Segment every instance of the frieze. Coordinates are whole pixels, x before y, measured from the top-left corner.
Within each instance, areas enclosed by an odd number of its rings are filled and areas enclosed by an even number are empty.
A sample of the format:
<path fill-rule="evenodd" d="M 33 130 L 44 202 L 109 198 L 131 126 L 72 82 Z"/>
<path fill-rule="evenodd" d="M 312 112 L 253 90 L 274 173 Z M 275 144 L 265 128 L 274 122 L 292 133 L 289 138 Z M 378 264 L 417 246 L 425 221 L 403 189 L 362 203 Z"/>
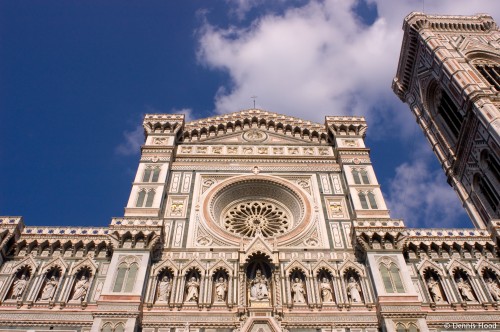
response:
<path fill-rule="evenodd" d="M 164 156 L 160 157 L 154 156 L 143 156 L 145 155 L 141 156 L 140 161 L 145 162 L 167 162 L 171 160 L 171 158 L 169 157 Z"/>
<path fill-rule="evenodd" d="M 172 170 L 181 171 L 212 171 L 216 169 L 220 171 L 244 171 L 251 172 L 252 167 L 248 166 L 239 166 L 224 164 L 222 160 L 203 160 L 203 163 L 196 159 L 197 163 L 187 164 L 184 165 L 180 164 L 172 164 Z M 304 171 L 303 166 L 281 165 L 271 166 L 272 165 L 259 165 L 260 172 L 277 172 L 281 171 L 285 172 L 296 171 Z M 303 161 L 304 165 L 305 163 L 316 171 L 327 172 L 341 172 L 340 166 L 336 165 L 331 165 L 331 162 L 324 162 L 325 165 L 318 164 L 316 161 L 312 163 L 308 161 Z M 267 161 L 261 160 L 251 160 L 255 163 L 264 163 Z M 292 163 L 302 163 L 301 161 L 295 161 Z M 221 162 L 221 164 L 216 164 L 217 162 Z"/>
<path fill-rule="evenodd" d="M 279 155 L 280 156 L 295 156 L 306 157 L 329 156 L 333 156 L 333 150 L 329 147 L 307 147 L 273 146 L 252 145 L 236 146 L 228 146 L 218 145 L 212 146 L 198 145 L 188 146 L 184 145 L 179 148 L 177 156 L 180 157 L 184 155 L 219 155 L 223 156 L 238 155 L 258 155 L 262 156 L 266 155 L 273 156 Z"/>
<path fill-rule="evenodd" d="M 325 322 L 329 323 L 336 322 L 344 322 L 367 323 L 377 323 L 378 321 L 376 314 L 370 315 L 362 315 L 358 312 L 354 314 L 347 314 L 343 312 L 336 315 L 320 315 L 316 316 L 306 315 L 300 315 L 296 314 L 288 316 L 283 320 L 283 323 L 287 323 L 306 322 Z"/>
<path fill-rule="evenodd" d="M 194 316 L 192 312 L 188 312 L 184 315 L 180 314 L 176 315 L 154 314 L 156 315 L 145 314 L 143 317 L 143 322 L 149 324 L 159 322 L 220 322 L 235 323 L 239 322 L 238 317 L 234 313 L 227 315 L 217 313 L 217 315 L 211 314 L 203 314 L 198 311 Z"/>

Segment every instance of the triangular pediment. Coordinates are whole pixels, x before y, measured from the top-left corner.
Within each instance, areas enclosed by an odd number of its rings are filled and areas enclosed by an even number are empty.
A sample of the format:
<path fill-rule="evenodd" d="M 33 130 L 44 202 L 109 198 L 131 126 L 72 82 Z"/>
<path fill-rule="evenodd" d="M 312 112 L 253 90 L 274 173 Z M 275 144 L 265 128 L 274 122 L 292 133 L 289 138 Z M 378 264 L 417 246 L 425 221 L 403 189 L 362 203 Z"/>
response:
<path fill-rule="evenodd" d="M 281 114 L 255 109 L 251 109 L 224 115 L 210 117 L 185 123 L 183 128 L 182 139 L 185 143 L 190 142 L 199 142 L 206 141 L 212 143 L 220 142 L 221 137 L 224 143 L 232 142 L 237 143 L 255 143 L 264 141 L 264 137 L 272 144 L 282 144 L 304 142 L 319 143 L 328 141 L 328 136 L 325 125 L 302 119 Z"/>

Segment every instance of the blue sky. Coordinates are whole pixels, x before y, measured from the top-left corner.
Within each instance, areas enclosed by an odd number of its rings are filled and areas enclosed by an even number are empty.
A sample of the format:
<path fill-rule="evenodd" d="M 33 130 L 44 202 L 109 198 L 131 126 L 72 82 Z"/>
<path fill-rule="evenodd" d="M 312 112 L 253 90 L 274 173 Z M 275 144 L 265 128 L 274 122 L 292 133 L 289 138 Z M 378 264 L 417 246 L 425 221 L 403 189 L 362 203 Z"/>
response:
<path fill-rule="evenodd" d="M 372 149 L 372 160 L 393 218 L 404 218 L 410 226 L 462 227 L 471 225 L 456 196 L 446 183 L 444 176 L 408 109 L 393 94 L 389 86 L 396 71 L 402 36 L 401 26 L 404 16 L 410 12 L 422 10 L 422 1 L 380 0 L 354 1 L 218 1 L 189 0 L 177 1 L 0 1 L 0 215 L 23 216 L 27 225 L 107 225 L 113 216 L 122 216 L 138 162 L 140 145 L 143 138 L 140 124 L 145 113 L 186 113 L 191 119 L 251 108 L 251 95 L 257 95 L 256 107 L 321 122 L 325 115 L 357 114 L 366 116 L 369 122 L 367 143 Z M 488 12 L 498 19 L 500 10 L 494 1 L 425 1 L 425 12 L 447 14 L 469 14 Z"/>

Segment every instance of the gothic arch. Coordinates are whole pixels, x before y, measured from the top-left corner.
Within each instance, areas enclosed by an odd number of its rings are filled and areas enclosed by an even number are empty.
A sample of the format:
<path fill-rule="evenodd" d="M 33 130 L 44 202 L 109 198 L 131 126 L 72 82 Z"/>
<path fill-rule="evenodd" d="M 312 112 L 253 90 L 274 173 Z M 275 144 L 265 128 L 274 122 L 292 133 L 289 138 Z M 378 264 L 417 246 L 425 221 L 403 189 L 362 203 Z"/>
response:
<path fill-rule="evenodd" d="M 285 274 L 288 279 L 294 272 L 295 271 L 299 270 L 303 273 L 305 277 L 310 277 L 310 272 L 308 268 L 301 262 L 295 259 L 296 260 L 291 261 L 285 268 Z"/>
<path fill-rule="evenodd" d="M 37 265 L 35 261 L 32 256 L 29 256 L 24 259 L 12 267 L 12 271 L 15 273 L 17 273 L 21 268 L 26 267 L 30 270 L 31 275 L 36 272 Z"/>
<path fill-rule="evenodd" d="M 74 275 L 78 274 L 82 269 L 86 268 L 90 270 L 92 276 L 96 274 L 97 269 L 97 265 L 93 262 L 93 260 L 88 257 L 87 257 L 76 264 L 72 267 L 69 273 L 69 274 Z"/>
<path fill-rule="evenodd" d="M 348 271 L 348 270 L 352 270 L 356 272 L 361 277 L 365 277 L 366 275 L 363 267 L 361 264 L 354 262 L 349 258 L 340 266 L 339 271 L 341 275 L 345 277 L 345 276 Z"/>
<path fill-rule="evenodd" d="M 428 269 L 432 270 L 442 278 L 444 278 L 445 274 L 440 265 L 426 258 L 423 260 L 418 264 L 417 263 L 417 268 L 421 276 L 424 277 L 425 273 Z"/>
<path fill-rule="evenodd" d="M 208 274 L 211 276 L 215 273 L 220 270 L 224 270 L 227 274 L 229 276 L 231 276 L 233 272 L 233 270 L 229 264 L 226 261 L 221 259 L 221 260 L 218 261 L 209 269 Z"/>
<path fill-rule="evenodd" d="M 470 276 L 468 277 L 474 276 L 474 273 L 470 267 L 462 262 L 454 258 L 448 263 L 447 268 L 451 275 L 453 275 L 455 274 L 457 270 L 462 270 L 468 274 Z"/>
<path fill-rule="evenodd" d="M 477 263 L 475 266 L 476 271 L 482 276 L 487 268 L 488 269 L 489 269 L 496 273 L 499 278 L 500 278 L 500 269 L 497 265 L 482 257 Z"/>
<path fill-rule="evenodd" d="M 200 275 L 201 276 L 205 275 L 205 269 L 204 269 L 202 264 L 196 259 L 192 259 L 186 266 L 182 268 L 181 273 L 183 275 L 187 275 L 193 270 L 197 270 Z"/>
<path fill-rule="evenodd" d="M 62 276 L 66 271 L 68 266 L 64 260 L 59 256 L 59 257 L 53 259 L 49 261 L 42 267 L 41 271 L 42 275 L 43 273 L 47 273 L 51 268 L 56 267 L 56 266 L 60 268 Z"/>
<path fill-rule="evenodd" d="M 332 277 L 334 277 L 338 276 L 338 271 L 326 261 L 322 259 L 313 267 L 312 272 L 313 276 L 319 276 L 317 275 L 321 272 L 320 271 L 324 270 L 330 273 Z"/>
<path fill-rule="evenodd" d="M 169 259 L 167 259 L 161 262 L 161 263 L 153 269 L 153 273 L 154 275 L 158 275 L 162 270 L 166 269 L 170 269 L 173 271 L 174 275 L 177 275 L 179 272 L 178 267 L 177 269 L 176 264 Z"/>

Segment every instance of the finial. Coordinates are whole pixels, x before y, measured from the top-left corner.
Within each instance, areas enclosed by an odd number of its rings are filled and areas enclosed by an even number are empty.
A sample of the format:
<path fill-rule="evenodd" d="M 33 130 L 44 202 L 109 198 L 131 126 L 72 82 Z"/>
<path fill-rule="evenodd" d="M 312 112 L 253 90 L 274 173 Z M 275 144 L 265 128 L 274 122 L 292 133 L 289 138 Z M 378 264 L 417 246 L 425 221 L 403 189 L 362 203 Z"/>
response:
<path fill-rule="evenodd" d="M 253 99 L 253 109 L 255 109 L 256 105 L 256 101 L 255 101 L 257 97 L 258 96 L 253 95 L 255 96 L 252 96 L 249 98 Z"/>

